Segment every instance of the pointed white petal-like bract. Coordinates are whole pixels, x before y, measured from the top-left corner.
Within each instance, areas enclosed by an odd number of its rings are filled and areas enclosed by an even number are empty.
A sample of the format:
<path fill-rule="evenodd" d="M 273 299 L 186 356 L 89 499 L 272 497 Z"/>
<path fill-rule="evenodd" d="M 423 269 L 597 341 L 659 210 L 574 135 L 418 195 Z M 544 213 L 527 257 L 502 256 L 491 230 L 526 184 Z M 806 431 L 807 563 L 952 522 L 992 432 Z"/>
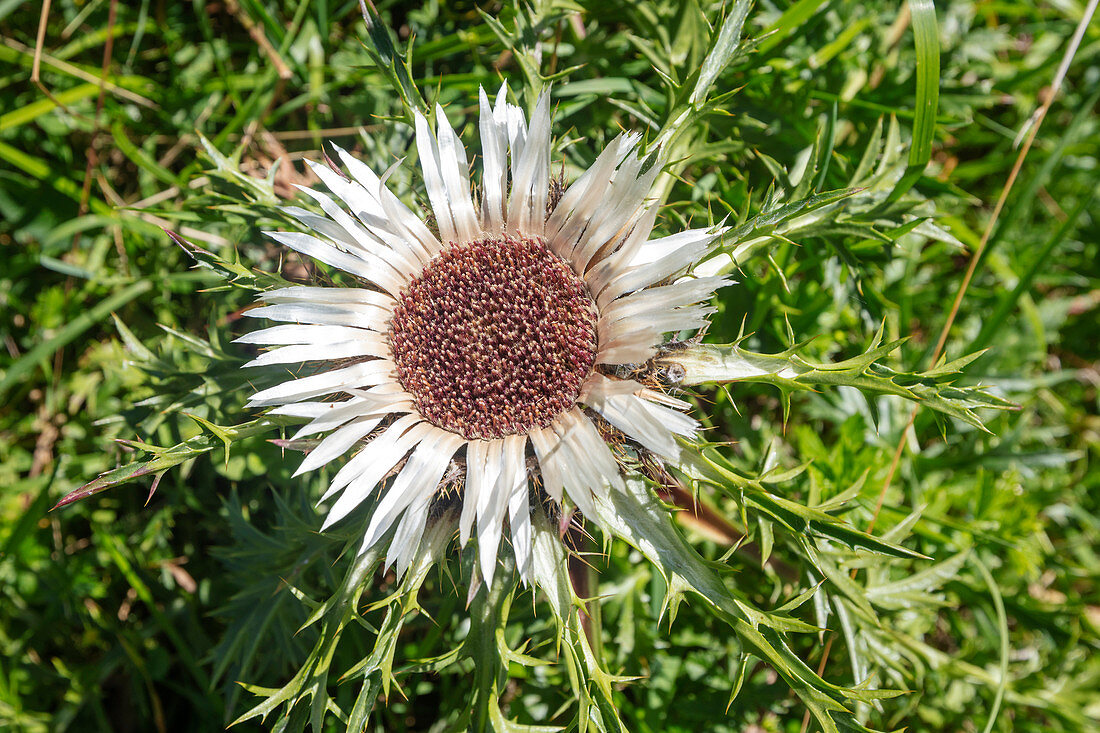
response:
<path fill-rule="evenodd" d="M 338 402 L 307 402 L 293 403 L 274 408 L 270 414 L 310 418 L 310 422 L 303 426 L 293 435 L 292 440 L 296 440 L 323 432 L 333 430 L 356 418 L 373 417 L 382 417 L 397 413 L 406 413 L 414 411 L 411 397 L 395 384 L 391 383 L 377 386 L 365 391 L 353 390 L 354 398 Z"/>
<path fill-rule="evenodd" d="M 564 483 L 562 478 L 565 467 L 561 465 L 562 449 L 562 444 L 557 438 L 552 428 L 535 429 L 529 434 L 534 448 L 540 471 L 543 489 L 552 500 L 559 504 L 562 500 Z"/>
<path fill-rule="evenodd" d="M 698 330 L 707 324 L 707 317 L 715 309 L 710 306 L 694 306 L 656 314 L 648 319 L 623 319 L 611 325 L 607 330 L 608 341 L 601 346 L 595 360 L 596 364 L 627 364 L 643 362 L 654 356 L 668 333 L 683 330 Z"/>
<path fill-rule="evenodd" d="M 506 131 L 510 155 L 511 171 L 511 178 L 516 178 L 519 161 L 521 161 L 527 138 L 528 130 L 525 117 L 521 109 L 507 102 L 507 89 L 503 86 L 498 94 L 494 111 L 494 117 L 497 121 Z"/>
<path fill-rule="evenodd" d="M 406 415 L 396 421 L 384 432 L 370 442 L 337 473 L 321 502 L 342 489 L 342 493 L 330 509 L 322 527 L 322 531 L 343 518 L 371 494 L 378 484 L 433 428 L 416 415 Z"/>
<path fill-rule="evenodd" d="M 637 252 L 626 263 L 628 267 L 637 267 L 655 262 L 665 256 L 675 251 L 679 251 L 697 242 L 702 242 L 709 247 L 713 243 L 729 231 L 729 227 L 713 227 L 715 228 L 689 230 L 665 237 L 646 241 L 639 247 Z M 682 256 L 682 260 L 687 259 Z"/>
<path fill-rule="evenodd" d="M 481 215 L 483 228 L 488 235 L 497 236 L 504 232 L 504 206 L 508 177 L 507 146 L 507 126 L 496 119 L 484 89 L 479 88 L 479 128 L 481 137 L 483 162 Z"/>
<path fill-rule="evenodd" d="M 363 549 L 367 550 L 386 534 L 398 516 L 412 504 L 429 499 L 436 490 L 455 452 L 466 441 L 458 435 L 433 427 L 417 444 L 407 462 L 391 485 L 385 491 L 376 506 L 364 538 Z"/>
<path fill-rule="evenodd" d="M 411 561 L 412 557 L 419 545 L 424 532 L 431 501 L 429 497 L 420 498 L 405 510 L 390 541 L 386 557 L 386 568 L 393 566 L 398 576 L 403 576 Z M 360 552 L 365 552 L 368 548 L 365 544 Z"/>
<path fill-rule="evenodd" d="M 513 549 L 516 560 L 516 566 L 521 578 L 525 581 L 530 576 L 531 556 L 531 534 L 532 530 L 529 500 L 529 491 L 526 481 L 514 487 L 508 501 L 509 523 L 511 531 Z"/>
<path fill-rule="evenodd" d="M 314 325 L 293 325 L 276 326 L 247 333 L 233 341 L 239 343 L 262 345 L 294 345 L 307 344 L 320 345 L 354 340 L 377 332 L 346 326 Z"/>
<path fill-rule="evenodd" d="M 459 522 L 459 537 L 461 546 L 465 547 L 469 540 L 474 520 L 477 515 L 477 507 L 483 502 L 482 495 L 490 492 L 500 468 L 495 464 L 490 464 L 489 459 L 490 441 L 474 440 L 468 443 L 466 455 L 466 476 L 462 507 Z"/>
<path fill-rule="evenodd" d="M 371 433 L 381 421 L 381 417 L 374 418 L 359 418 L 349 423 L 329 434 L 312 450 L 308 454 L 294 474 L 295 477 L 324 465 L 342 455 L 356 443 Z"/>
<path fill-rule="evenodd" d="M 249 402 L 249 406 L 270 406 L 290 402 L 295 402 L 333 393 L 345 392 L 351 389 L 376 385 L 393 379 L 393 365 L 387 360 L 380 359 L 361 363 L 340 369 L 323 372 L 307 377 L 290 381 L 256 393 Z"/>
<path fill-rule="evenodd" d="M 508 513 L 514 554 L 516 559 L 516 566 L 521 578 L 526 579 L 530 576 L 532 532 L 529 499 L 529 487 L 527 477 L 525 452 L 526 436 L 518 436 L 519 440 L 512 457 L 514 462 L 510 492 L 508 498 Z"/>
<path fill-rule="evenodd" d="M 647 449 L 667 460 L 674 461 L 679 459 L 680 447 L 675 435 L 691 436 L 698 428 L 698 424 L 694 419 L 663 406 L 651 403 L 637 394 L 643 391 L 642 385 L 626 380 L 612 380 L 596 373 L 588 385 L 585 401 L 612 425 Z M 635 387 L 635 393 L 624 393 L 623 384 Z"/>
<path fill-rule="evenodd" d="M 472 242 L 479 238 L 480 229 L 472 202 L 469 168 L 465 150 L 448 121 L 442 107 L 436 104 L 438 158 L 447 198 L 454 223 L 457 238 L 451 241 L 460 242 Z"/>
<path fill-rule="evenodd" d="M 484 559 L 488 556 L 490 543 L 492 547 L 492 563 L 487 565 L 483 562 L 481 566 L 481 574 L 490 584 L 495 570 L 496 549 L 498 545 L 501 531 L 500 522 L 503 516 L 504 503 L 501 499 L 503 492 L 500 487 L 505 483 L 506 460 L 504 439 L 486 441 L 484 464 L 485 475 L 483 476 L 481 490 L 476 502 L 477 537 L 479 557 Z M 494 515 L 497 521 L 494 527 L 493 521 Z"/>
<path fill-rule="evenodd" d="M 646 161 L 639 158 L 632 159 L 628 156 L 617 172 L 608 195 L 608 202 L 599 208 L 573 249 L 570 259 L 578 273 L 585 273 L 596 254 L 629 234 L 633 226 L 645 213 L 645 200 L 660 169 L 655 163 L 647 171 L 641 172 Z"/>
<path fill-rule="evenodd" d="M 636 265 L 631 262 L 620 263 L 617 274 L 607 279 L 606 285 L 594 291 L 598 308 L 602 309 L 614 299 L 631 292 L 662 282 L 678 272 L 684 271 L 704 253 L 712 241 L 720 235 L 720 230 L 691 230 L 647 243 L 631 258 L 640 260 Z M 662 246 L 650 248 L 646 247 L 659 242 L 665 242 Z M 640 256 L 644 250 L 644 258 Z"/>
<path fill-rule="evenodd" d="M 308 225 L 312 223 L 314 228 L 352 252 L 359 251 L 381 260 L 400 273 L 408 280 L 418 273 L 422 265 L 404 245 L 394 250 L 387 241 L 395 241 L 390 237 L 383 238 L 348 214 L 332 199 L 319 191 L 305 187 L 297 187 L 319 203 L 322 209 L 338 227 L 319 226 L 313 218 L 298 216 L 299 220 Z M 361 192 L 363 197 L 368 197 L 357 184 L 355 188 Z M 328 170 L 323 167 L 317 167 L 321 170 Z"/>
<path fill-rule="evenodd" d="M 657 205 L 649 205 L 638 217 L 630 233 L 625 237 L 620 247 L 595 262 L 583 276 L 592 295 L 598 295 L 609 282 L 625 272 L 629 267 L 630 260 L 644 244 L 652 232 L 658 210 Z"/>
<path fill-rule="evenodd" d="M 617 462 L 607 445 L 590 420 L 581 413 L 579 409 L 574 408 L 556 417 L 551 426 L 561 443 L 561 462 L 565 493 L 586 516 L 593 516 L 594 507 L 591 498 L 594 493 L 606 496 L 607 488 L 621 489 L 622 480 Z"/>
<path fill-rule="evenodd" d="M 513 178 L 507 218 L 507 228 L 510 233 L 532 236 L 542 236 L 544 232 L 546 206 L 550 176 L 550 121 L 548 92 L 544 91 L 539 98 L 532 116 L 522 152 L 518 157 L 513 151 Z"/>
<path fill-rule="evenodd" d="M 355 304 L 372 306 L 383 309 L 388 313 L 397 305 L 393 297 L 377 291 L 351 287 L 329 287 L 292 286 L 264 292 L 259 299 L 270 304 L 302 303 L 308 305 L 314 304 L 329 305 Z M 250 311 L 244 315 L 256 315 Z"/>
<path fill-rule="evenodd" d="M 522 487 L 525 492 L 527 483 L 524 454 L 527 436 L 512 435 L 492 442 L 498 446 L 501 469 L 494 487 L 486 501 L 478 509 L 478 549 L 481 572 L 487 583 L 491 585 L 495 570 L 505 511 L 508 507 L 510 497 Z"/>
<path fill-rule="evenodd" d="M 242 368 L 281 364 L 302 363 L 311 361 L 366 357 L 387 357 L 390 352 L 388 341 L 383 335 L 376 332 L 363 331 L 363 336 L 344 341 L 325 342 L 319 345 L 314 344 L 291 345 L 268 351 L 243 365 Z"/>
<path fill-rule="evenodd" d="M 242 314 L 247 317 L 264 318 L 275 321 L 322 326 L 343 326 L 363 328 L 371 328 L 378 331 L 388 328 L 387 319 L 392 316 L 392 311 L 380 306 L 364 303 L 328 303 L 284 302 L 247 310 Z"/>
<path fill-rule="evenodd" d="M 719 288 L 726 284 L 726 279 L 719 277 L 686 279 L 673 284 L 642 290 L 615 300 L 601 312 L 598 338 L 601 343 L 606 341 L 612 327 L 627 319 L 646 321 L 656 316 L 694 305 L 709 298 Z"/>
<path fill-rule="evenodd" d="M 367 281 L 380 287 L 395 298 L 407 283 L 406 278 L 392 266 L 377 257 L 365 252 L 352 253 L 340 250 L 333 245 L 313 236 L 296 232 L 273 232 L 263 232 L 287 247 Z"/>
<path fill-rule="evenodd" d="M 442 250 L 442 245 L 436 237 L 423 223 L 407 210 L 397 198 L 388 192 L 382 198 L 381 203 L 390 219 L 403 234 L 407 241 L 411 243 L 421 260 L 426 264 Z"/>
<path fill-rule="evenodd" d="M 474 212 L 470 189 L 469 170 L 464 148 L 459 142 L 448 122 L 442 108 L 437 105 L 437 135 L 433 136 L 427 121 L 419 112 L 415 112 L 416 141 L 427 191 L 442 239 L 447 242 L 468 242 L 476 240 L 480 229 Z"/>
<path fill-rule="evenodd" d="M 424 265 L 441 249 L 440 243 L 423 222 L 384 185 L 385 177 L 380 178 L 364 163 L 337 146 L 333 145 L 341 160 L 355 179 L 373 198 L 373 205 L 367 209 L 353 212 L 365 225 L 397 250 L 404 244 Z"/>
<path fill-rule="evenodd" d="M 567 189 L 545 226 L 546 237 L 552 249 L 564 259 L 569 259 L 577 242 L 590 223 L 599 207 L 606 205 L 608 191 L 615 169 L 635 146 L 640 136 L 625 134 L 616 138 L 597 158 L 591 167 Z"/>
<path fill-rule="evenodd" d="M 427 194 L 443 241 L 454 241 L 458 238 L 450 203 L 447 198 L 446 188 L 440 168 L 438 145 L 427 120 L 418 110 L 415 115 L 416 144 L 420 158 L 420 163 Z"/>
<path fill-rule="evenodd" d="M 347 248 L 357 246 L 352 236 L 348 234 L 347 230 L 335 221 L 329 218 L 295 206 L 286 206 L 283 211 L 292 216 L 305 227 L 330 239 Z M 310 190 L 303 187 L 298 187 L 304 191 Z"/>
<path fill-rule="evenodd" d="M 306 164 L 331 192 L 339 198 L 347 208 L 354 212 L 363 211 L 368 211 L 375 205 L 369 193 L 363 187 L 327 165 L 306 159 Z M 300 188 L 308 195 L 321 203 L 328 197 L 314 189 Z M 322 206 L 327 214 L 332 207 Z M 344 214 L 339 218 L 334 219 L 338 221 L 348 215 Z"/>

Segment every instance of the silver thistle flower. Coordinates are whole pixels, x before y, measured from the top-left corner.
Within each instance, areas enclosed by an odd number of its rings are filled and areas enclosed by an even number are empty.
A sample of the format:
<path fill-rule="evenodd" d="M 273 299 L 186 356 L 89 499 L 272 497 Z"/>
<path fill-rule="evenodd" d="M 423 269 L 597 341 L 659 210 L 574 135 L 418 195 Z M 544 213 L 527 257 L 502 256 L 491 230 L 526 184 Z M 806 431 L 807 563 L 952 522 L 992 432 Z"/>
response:
<path fill-rule="evenodd" d="M 606 424 L 644 450 L 672 463 L 679 459 L 679 436 L 693 436 L 699 424 L 683 412 L 690 405 L 621 375 L 616 365 L 643 363 L 655 356 L 669 333 L 702 328 L 712 308 L 705 303 L 726 278 L 683 276 L 725 230 L 707 227 L 650 240 L 658 207 L 648 197 L 661 167 L 640 154 L 637 134 L 622 134 L 607 147 L 584 174 L 548 205 L 551 183 L 549 96 L 543 92 L 528 123 L 502 87 L 494 105 L 480 92 L 481 197 L 475 206 L 466 152 L 439 106 L 434 136 L 425 117 L 416 113 L 416 139 L 424 180 L 439 236 L 386 188 L 384 179 L 345 151 L 335 148 L 350 177 L 318 163 L 310 165 L 334 196 L 303 188 L 327 216 L 292 207 L 288 211 L 312 233 L 268 232 L 274 240 L 361 280 L 362 287 L 290 287 L 262 294 L 265 305 L 246 314 L 285 323 L 245 335 L 240 342 L 274 347 L 248 365 L 330 362 L 314 373 L 255 393 L 249 406 L 274 408 L 272 413 L 311 419 L 294 438 L 328 433 L 301 463 L 298 474 L 318 468 L 353 450 L 355 455 L 337 472 L 321 501 L 331 501 L 324 529 L 341 520 L 382 486 L 363 540 L 363 553 L 392 533 L 386 561 L 403 574 L 419 546 L 437 489 L 455 458 L 465 467 L 459 533 L 462 546 L 476 536 L 482 577 L 491 584 L 502 534 L 507 523 L 520 577 L 532 578 L 531 480 L 557 505 L 570 505 L 595 518 L 593 501 L 624 489 L 622 470 L 596 423 Z"/>

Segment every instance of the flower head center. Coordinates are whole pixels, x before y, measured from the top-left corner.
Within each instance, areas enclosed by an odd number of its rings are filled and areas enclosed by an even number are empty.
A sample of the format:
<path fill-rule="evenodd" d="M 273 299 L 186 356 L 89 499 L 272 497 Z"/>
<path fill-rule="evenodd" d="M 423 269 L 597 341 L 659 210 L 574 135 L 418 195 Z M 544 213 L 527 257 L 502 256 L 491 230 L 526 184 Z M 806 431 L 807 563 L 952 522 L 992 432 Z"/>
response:
<path fill-rule="evenodd" d="M 596 353 L 597 312 L 584 284 L 571 267 L 547 249 L 539 239 L 507 236 L 448 246 L 432 260 L 402 293 L 390 325 L 389 337 L 401 385 L 412 395 L 421 414 L 433 424 L 471 439 L 493 439 L 549 425 L 554 417 L 573 406 L 583 382 L 592 369 Z"/>

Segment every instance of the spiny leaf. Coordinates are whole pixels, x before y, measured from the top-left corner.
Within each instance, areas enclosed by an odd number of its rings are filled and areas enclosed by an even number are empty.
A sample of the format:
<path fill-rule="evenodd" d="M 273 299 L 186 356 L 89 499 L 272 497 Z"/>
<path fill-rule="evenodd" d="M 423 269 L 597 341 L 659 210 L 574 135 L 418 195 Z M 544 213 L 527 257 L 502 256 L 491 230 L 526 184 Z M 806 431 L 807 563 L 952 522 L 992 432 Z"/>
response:
<path fill-rule="evenodd" d="M 901 345 L 903 339 L 879 346 L 876 340 L 870 349 L 862 355 L 838 363 L 818 364 L 797 355 L 797 347 L 775 355 L 747 351 L 735 343 L 722 346 L 701 344 L 670 350 L 658 357 L 657 364 L 684 375 L 679 386 L 719 384 L 741 381 L 773 384 L 786 393 L 793 391 L 812 391 L 819 386 L 852 386 L 866 393 L 894 395 L 922 404 L 944 414 L 957 418 L 983 431 L 985 426 L 974 410 L 979 408 L 1018 409 L 1018 405 L 990 393 L 981 386 L 956 386 L 952 383 L 970 356 L 926 372 L 909 373 L 895 371 L 877 362 Z"/>
<path fill-rule="evenodd" d="M 663 573 L 669 585 L 677 593 L 691 591 L 707 601 L 716 615 L 728 623 L 743 643 L 771 665 L 788 683 L 814 715 L 824 731 L 838 731 L 838 722 L 857 730 L 866 730 L 851 715 L 843 701 L 850 697 L 847 690 L 823 680 L 789 649 L 776 626 L 783 626 L 780 620 L 733 597 L 721 579 L 686 542 L 675 528 L 669 516 L 643 480 L 634 477 L 627 479 L 625 492 L 612 492 L 608 498 L 596 497 L 597 520 L 605 529 L 639 550 Z"/>
<path fill-rule="evenodd" d="M 222 442 L 228 452 L 232 441 L 262 434 L 281 427 L 282 423 L 266 418 L 261 418 L 240 425 L 228 427 L 214 425 L 208 421 L 197 419 L 204 426 L 212 429 L 212 433 L 204 433 L 170 447 L 161 447 L 138 441 L 118 441 L 128 445 L 155 454 L 155 458 L 145 461 L 137 461 L 104 473 L 63 497 L 52 509 L 56 509 L 149 474 L 160 474 L 168 469 L 213 450 Z"/>
<path fill-rule="evenodd" d="M 763 513 L 789 531 L 800 536 L 806 534 L 835 540 L 848 546 L 898 558 L 927 559 L 921 554 L 856 529 L 842 519 L 826 512 L 819 507 L 810 507 L 774 494 L 765 488 L 760 480 L 741 475 L 732 464 L 713 448 L 700 445 L 685 444 L 679 468 L 690 482 L 701 481 L 720 489 L 739 503 L 743 510 L 749 507 Z"/>
<path fill-rule="evenodd" d="M 574 592 L 567 573 L 568 559 L 557 530 L 551 527 L 543 512 L 537 512 L 533 518 L 533 552 L 532 573 L 541 592 L 546 596 L 558 630 L 563 662 L 567 665 L 568 676 L 574 695 L 582 706 L 578 720 L 582 731 L 591 717 L 585 710 L 591 710 L 602 730 L 626 731 L 625 727 L 618 714 L 612 693 L 613 685 L 630 679 L 614 675 L 607 671 L 591 648 L 587 635 L 581 626 L 579 613 L 584 610 L 584 603 Z"/>
<path fill-rule="evenodd" d="M 197 266 L 210 270 L 232 285 L 258 291 L 290 286 L 292 283 L 275 274 L 258 271 L 244 266 L 236 256 L 231 261 L 190 242 L 176 232 L 166 229 L 165 233 L 196 262 Z"/>
<path fill-rule="evenodd" d="M 412 80 L 409 60 L 396 49 L 391 33 L 387 24 L 383 22 L 371 0 L 359 0 L 360 9 L 367 28 L 369 43 L 364 44 L 364 48 L 398 94 L 403 104 L 408 122 L 412 124 L 414 111 L 426 112 L 427 108 L 421 94 Z"/>

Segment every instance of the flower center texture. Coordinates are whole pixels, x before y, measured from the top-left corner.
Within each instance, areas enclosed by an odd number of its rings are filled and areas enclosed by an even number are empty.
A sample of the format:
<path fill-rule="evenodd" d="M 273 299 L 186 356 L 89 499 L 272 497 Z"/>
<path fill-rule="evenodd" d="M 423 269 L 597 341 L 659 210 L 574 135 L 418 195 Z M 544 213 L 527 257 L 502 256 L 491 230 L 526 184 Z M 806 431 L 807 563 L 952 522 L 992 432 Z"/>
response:
<path fill-rule="evenodd" d="M 401 385 L 413 396 L 424 419 L 469 439 L 491 439 L 548 426 L 554 417 L 573 406 L 584 380 L 591 372 L 596 354 L 597 317 L 595 307 L 584 284 L 569 265 L 547 249 L 539 239 L 508 236 L 450 245 L 434 258 L 402 293 L 390 325 L 389 337 Z"/>

